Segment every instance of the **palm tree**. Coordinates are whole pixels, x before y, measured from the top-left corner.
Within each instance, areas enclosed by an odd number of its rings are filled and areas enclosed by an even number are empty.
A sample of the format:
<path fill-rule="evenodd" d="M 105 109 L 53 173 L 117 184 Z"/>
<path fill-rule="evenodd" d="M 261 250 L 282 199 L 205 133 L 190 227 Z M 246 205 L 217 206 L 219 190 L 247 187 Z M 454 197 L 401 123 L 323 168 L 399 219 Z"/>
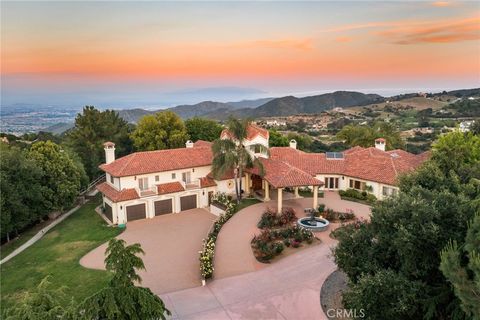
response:
<path fill-rule="evenodd" d="M 263 175 L 263 164 L 256 158 L 252 157 L 245 147 L 243 143 L 247 136 L 248 128 L 251 122 L 249 119 L 242 120 L 230 118 L 227 124 L 227 130 L 229 131 L 231 139 L 219 139 L 215 141 L 212 146 L 213 157 L 212 168 L 212 172 L 215 179 L 219 179 L 227 172 L 233 170 L 234 175 L 236 198 L 239 203 L 242 197 L 241 191 L 242 189 L 242 181 L 241 179 L 246 169 L 256 167 L 260 168 L 260 174 Z M 261 149 L 264 146 L 258 145 Z M 252 146 L 257 148 L 257 145 Z"/>

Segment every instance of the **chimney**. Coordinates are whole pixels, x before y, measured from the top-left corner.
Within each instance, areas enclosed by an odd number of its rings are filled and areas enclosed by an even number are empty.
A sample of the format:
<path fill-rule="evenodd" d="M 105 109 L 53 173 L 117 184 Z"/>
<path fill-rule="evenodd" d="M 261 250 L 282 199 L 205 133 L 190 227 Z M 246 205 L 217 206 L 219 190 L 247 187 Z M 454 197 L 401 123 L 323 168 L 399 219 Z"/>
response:
<path fill-rule="evenodd" d="M 292 139 L 289 144 L 290 148 L 297 149 L 297 144 L 296 140 Z"/>
<path fill-rule="evenodd" d="M 104 143 L 105 156 L 106 160 L 105 164 L 113 163 L 111 162 L 115 161 L 115 143 L 108 141 Z"/>
<path fill-rule="evenodd" d="M 187 140 L 185 144 L 186 148 L 193 148 L 194 144 L 191 140 Z"/>
<path fill-rule="evenodd" d="M 379 138 L 375 139 L 375 147 L 380 150 L 385 151 L 386 144 L 386 140 L 383 138 Z"/>

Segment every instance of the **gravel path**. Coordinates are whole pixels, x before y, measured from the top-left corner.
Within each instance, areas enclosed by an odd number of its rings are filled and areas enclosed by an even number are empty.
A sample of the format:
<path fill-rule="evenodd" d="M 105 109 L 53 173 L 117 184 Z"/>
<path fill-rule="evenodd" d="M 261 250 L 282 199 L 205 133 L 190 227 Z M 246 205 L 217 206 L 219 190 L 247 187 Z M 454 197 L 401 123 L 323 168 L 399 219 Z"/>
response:
<path fill-rule="evenodd" d="M 342 292 L 348 288 L 348 280 L 347 275 L 343 272 L 337 269 L 328 276 L 322 286 L 320 293 L 320 299 L 323 311 L 327 315 L 328 319 L 340 319 L 337 317 L 328 317 L 328 309 L 343 309 L 342 298 Z M 343 319 L 349 319 L 347 318 L 340 318 Z"/>

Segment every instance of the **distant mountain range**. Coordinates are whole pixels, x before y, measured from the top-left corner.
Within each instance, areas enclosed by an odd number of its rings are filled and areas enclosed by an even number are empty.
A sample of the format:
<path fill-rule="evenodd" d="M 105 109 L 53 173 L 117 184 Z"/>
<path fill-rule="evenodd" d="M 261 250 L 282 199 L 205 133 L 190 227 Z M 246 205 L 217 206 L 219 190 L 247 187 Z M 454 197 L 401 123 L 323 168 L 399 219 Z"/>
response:
<path fill-rule="evenodd" d="M 177 113 L 181 118 L 186 119 L 194 117 L 205 117 L 220 120 L 224 120 L 230 116 L 239 117 L 253 117 L 286 116 L 296 114 L 311 113 L 317 113 L 337 107 L 341 107 L 346 108 L 354 106 L 365 105 L 384 101 L 385 98 L 376 94 L 365 94 L 358 92 L 338 91 L 336 92 L 299 98 L 293 96 L 289 96 L 278 98 L 266 98 L 254 100 L 245 100 L 237 102 L 229 102 L 225 103 L 210 101 L 206 101 L 191 105 L 182 105 L 167 109 Z M 118 110 L 119 115 L 129 122 L 137 122 L 139 118 L 147 114 L 152 114 L 159 111 L 149 111 L 141 109 Z"/>
<path fill-rule="evenodd" d="M 416 93 L 401 95 L 387 98 L 377 94 L 365 94 L 360 92 L 348 91 L 336 91 L 336 92 L 310 96 L 300 98 L 292 96 L 288 96 L 276 98 L 267 98 L 252 100 L 245 100 L 237 102 L 229 102 L 225 103 L 212 101 L 205 101 L 191 105 L 181 105 L 167 109 L 177 113 L 182 119 L 188 119 L 196 116 L 219 120 L 224 120 L 231 116 L 245 118 L 245 117 L 256 118 L 261 117 L 284 116 L 299 114 L 313 114 L 339 107 L 346 108 L 384 102 L 386 100 L 396 100 L 418 95 Z M 135 123 L 143 116 L 165 110 L 153 110 L 135 109 L 130 109 L 118 110 L 118 114 L 128 122 Z M 479 88 L 436 93 L 432 95 L 438 95 L 447 94 L 452 96 L 461 97 L 476 95 L 480 95 L 480 88 Z M 63 123 L 43 129 L 46 131 L 58 133 L 64 128 L 69 128 L 73 124 Z"/>

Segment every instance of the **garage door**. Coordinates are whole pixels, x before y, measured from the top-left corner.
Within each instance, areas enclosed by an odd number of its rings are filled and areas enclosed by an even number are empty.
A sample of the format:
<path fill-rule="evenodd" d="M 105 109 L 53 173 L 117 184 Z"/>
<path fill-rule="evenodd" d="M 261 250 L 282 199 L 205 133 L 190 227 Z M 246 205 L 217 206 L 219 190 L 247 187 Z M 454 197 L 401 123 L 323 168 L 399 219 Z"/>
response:
<path fill-rule="evenodd" d="M 196 195 L 193 195 L 189 196 L 184 196 L 180 198 L 181 206 L 181 211 L 197 208 L 197 199 Z"/>
<path fill-rule="evenodd" d="M 105 204 L 105 209 L 104 213 L 107 218 L 112 222 L 113 222 L 113 216 L 112 207 L 106 203 Z"/>
<path fill-rule="evenodd" d="M 127 206 L 126 208 L 127 216 L 127 221 L 129 221 L 141 219 L 145 219 L 146 217 L 146 213 L 145 204 L 140 204 L 138 205 Z"/>
<path fill-rule="evenodd" d="M 173 212 L 172 199 L 168 199 L 166 200 L 162 200 L 154 202 L 155 211 L 155 215 L 158 216 L 159 215 L 171 213 Z"/>

